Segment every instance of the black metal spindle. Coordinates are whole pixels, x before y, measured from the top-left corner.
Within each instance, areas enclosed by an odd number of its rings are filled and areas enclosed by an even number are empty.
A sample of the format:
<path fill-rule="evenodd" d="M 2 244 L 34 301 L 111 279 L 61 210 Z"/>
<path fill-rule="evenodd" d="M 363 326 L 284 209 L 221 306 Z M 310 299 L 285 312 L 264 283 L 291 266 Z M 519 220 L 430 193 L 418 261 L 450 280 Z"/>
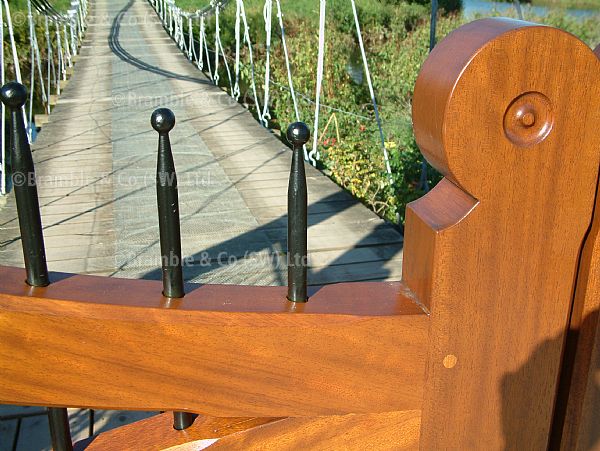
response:
<path fill-rule="evenodd" d="M 53 448 L 54 451 L 73 451 L 68 416 L 67 408 L 48 408 L 48 415 L 51 437 Z"/>
<path fill-rule="evenodd" d="M 27 98 L 27 90 L 23 85 L 11 81 L 2 87 L 0 95 L 2 101 L 10 110 L 10 145 L 13 187 L 16 201 L 27 279 L 27 283 L 32 286 L 47 286 L 49 282 L 39 206 L 33 160 L 24 124 L 22 110 Z"/>
<path fill-rule="evenodd" d="M 13 186 L 17 209 L 26 273 L 26 281 L 30 286 L 44 287 L 50 284 L 47 267 L 42 227 L 33 160 L 23 118 L 23 107 L 27 99 L 27 90 L 23 85 L 16 82 L 9 82 L 0 88 L 0 99 L 10 111 L 10 149 Z M 49 422 L 54 451 L 72 451 L 72 446 L 68 417 L 67 408 L 49 408 Z"/>
<path fill-rule="evenodd" d="M 288 255 L 288 300 L 295 302 L 304 302 L 308 301 L 307 289 L 307 188 L 303 155 L 303 145 L 310 139 L 310 132 L 306 124 L 297 121 L 289 126 L 287 132 L 287 138 L 293 147 L 293 151 L 288 190 L 288 232 L 287 239 Z"/>
<path fill-rule="evenodd" d="M 179 208 L 176 172 L 168 133 L 172 130 L 175 124 L 175 117 L 172 111 L 166 108 L 161 108 L 154 111 L 151 117 L 151 125 L 159 134 L 156 184 L 159 221 L 159 229 L 162 264 L 163 296 L 170 298 L 180 298 L 184 296 Z M 174 420 L 173 427 L 179 431 L 187 428 L 194 422 L 194 416 L 186 412 L 174 412 Z"/>

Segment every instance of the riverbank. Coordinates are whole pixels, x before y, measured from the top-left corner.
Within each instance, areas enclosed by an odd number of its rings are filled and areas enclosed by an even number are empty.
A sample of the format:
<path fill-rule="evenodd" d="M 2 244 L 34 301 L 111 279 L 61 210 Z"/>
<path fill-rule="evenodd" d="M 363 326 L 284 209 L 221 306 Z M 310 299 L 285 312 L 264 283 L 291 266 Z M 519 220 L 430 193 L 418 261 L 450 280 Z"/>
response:
<path fill-rule="evenodd" d="M 544 6 L 557 8 L 580 9 L 600 10 L 600 0 L 532 0 L 531 3 L 533 5 L 540 6 Z"/>

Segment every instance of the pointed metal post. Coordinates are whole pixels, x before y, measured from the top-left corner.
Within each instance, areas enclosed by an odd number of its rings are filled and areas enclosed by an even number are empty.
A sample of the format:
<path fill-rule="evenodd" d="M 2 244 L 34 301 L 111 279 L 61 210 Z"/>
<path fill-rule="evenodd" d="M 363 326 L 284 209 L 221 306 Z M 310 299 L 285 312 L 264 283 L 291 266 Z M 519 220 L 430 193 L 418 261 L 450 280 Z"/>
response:
<path fill-rule="evenodd" d="M 48 408 L 48 417 L 49 421 L 52 445 L 54 451 L 73 451 L 68 416 L 67 408 Z"/>
<path fill-rule="evenodd" d="M 33 160 L 25 126 L 23 118 L 23 107 L 27 99 L 27 90 L 23 85 L 16 82 L 10 82 L 0 88 L 0 100 L 10 111 L 10 145 L 13 185 L 16 203 L 26 272 L 26 281 L 30 286 L 43 287 L 50 284 L 47 267 L 43 234 Z M 49 408 L 49 423 L 54 451 L 71 451 L 72 447 L 67 410 L 66 408 Z"/>
<path fill-rule="evenodd" d="M 175 124 L 175 117 L 172 111 L 166 108 L 161 108 L 154 111 L 151 117 L 151 125 L 159 134 L 156 183 L 159 221 L 159 228 L 162 265 L 163 295 L 169 298 L 180 298 L 184 296 L 180 225 L 177 180 L 173 156 L 170 143 L 169 134 Z M 185 412 L 174 412 L 174 420 L 173 427 L 177 430 L 183 430 L 192 425 L 194 418 L 192 414 Z"/>
<path fill-rule="evenodd" d="M 36 286 L 47 286 L 49 283 L 41 221 L 34 168 L 32 156 L 22 115 L 22 110 L 27 98 L 27 90 L 22 84 L 11 82 L 3 86 L 0 93 L 2 102 L 8 107 L 10 116 L 10 146 L 13 184 L 16 202 L 28 285 Z"/>
<path fill-rule="evenodd" d="M 307 188 L 303 155 L 303 145 L 310 139 L 310 132 L 306 124 L 299 122 L 295 122 L 288 127 L 287 138 L 293 147 L 293 151 L 288 189 L 288 228 L 287 243 L 288 251 L 287 255 L 288 263 L 288 300 L 295 302 L 304 302 L 308 301 L 307 289 Z"/>

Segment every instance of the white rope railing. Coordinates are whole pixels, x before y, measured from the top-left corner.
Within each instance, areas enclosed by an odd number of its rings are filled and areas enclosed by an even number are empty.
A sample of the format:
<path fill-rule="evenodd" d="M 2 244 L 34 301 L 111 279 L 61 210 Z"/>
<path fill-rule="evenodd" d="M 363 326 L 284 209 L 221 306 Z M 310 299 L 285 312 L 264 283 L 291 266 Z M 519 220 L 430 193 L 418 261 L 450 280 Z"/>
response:
<path fill-rule="evenodd" d="M 285 36 L 285 31 L 283 21 L 283 15 L 280 3 L 280 0 L 276 0 L 277 12 L 278 21 L 280 29 L 282 45 L 285 61 L 289 90 L 293 105 L 296 121 L 300 121 L 300 117 L 296 95 L 294 88 L 291 72 L 290 62 L 289 57 Z M 303 146 L 304 158 L 308 162 L 308 154 L 307 150 L 306 145 Z"/>
<path fill-rule="evenodd" d="M 316 85 L 314 122 L 313 133 L 313 145 L 311 150 L 309 153 L 309 160 L 312 165 L 316 165 L 316 160 L 320 159 L 320 154 L 318 148 L 320 100 L 322 85 L 324 65 L 325 45 L 325 31 L 326 9 L 326 0 L 320 0 L 319 32 L 318 39 L 318 49 L 317 74 Z"/>
<path fill-rule="evenodd" d="M 36 85 L 38 85 L 45 112 L 50 114 L 50 96 L 54 86 L 54 92 L 59 96 L 61 79 L 66 80 L 68 67 L 72 67 L 74 57 L 82 40 L 86 25 L 88 6 L 87 0 L 72 0 L 70 10 L 65 14 L 58 13 L 46 3 L 39 0 L 27 0 L 27 13 L 29 41 L 28 53 L 30 61 L 29 86 L 29 104 L 23 107 L 23 116 L 29 141 L 33 141 L 35 137 L 34 110 Z M 5 31 L 8 37 L 12 60 L 13 76 L 17 82 L 23 83 L 10 8 L 8 0 L 3 0 L 0 4 L 0 85 L 6 83 L 7 63 L 4 52 Z M 10 188 L 8 177 L 7 151 L 5 134 L 7 117 L 4 105 L 2 105 L 0 119 L 1 142 L 0 147 L 0 195 L 6 194 Z M 35 23 L 37 18 L 43 18 L 47 61 L 42 61 Z M 44 69 L 47 73 L 44 80 Z"/>
<path fill-rule="evenodd" d="M 7 176 L 6 147 L 5 130 L 6 112 L 4 103 L 1 102 L 0 120 L 2 128 L 1 132 L 0 157 L 0 194 L 3 195 L 7 193 Z M 2 5 L 0 5 L 0 61 L 3 61 L 0 65 L 0 84 L 2 87 L 5 83 L 4 58 L 4 17 Z"/>
<path fill-rule="evenodd" d="M 371 99 L 374 109 L 375 116 L 379 132 L 386 170 L 389 176 L 391 176 L 391 170 L 388 153 L 385 144 L 385 140 L 381 121 L 372 82 L 363 41 L 355 2 L 355 0 L 350 0 L 352 7 L 355 23 L 356 31 L 362 58 L 364 70 L 367 81 Z"/>
<path fill-rule="evenodd" d="M 265 65 L 264 88 L 263 109 L 260 116 L 260 120 L 264 127 L 268 128 L 269 122 L 271 118 L 269 111 L 270 64 L 271 36 L 272 14 L 272 0 L 265 0 L 263 11 L 264 26 L 266 35 L 265 50 Z"/>
<path fill-rule="evenodd" d="M 229 94 L 236 100 L 240 100 L 240 73 L 243 66 L 249 67 L 251 88 L 258 121 L 267 128 L 271 118 L 269 105 L 270 101 L 270 88 L 272 84 L 289 91 L 293 105 L 296 121 L 301 119 L 298 101 L 298 96 L 314 106 L 314 127 L 312 148 L 309 153 L 304 147 L 305 159 L 315 166 L 320 158 L 319 145 L 319 130 L 320 110 L 324 108 L 366 120 L 372 120 L 369 117 L 321 103 L 325 52 L 326 12 L 326 0 L 320 0 L 318 51 L 317 60 L 315 93 L 314 100 L 294 89 L 291 61 L 286 41 L 282 10 L 280 0 L 275 0 L 277 16 L 286 68 L 288 87 L 272 80 L 270 72 L 272 40 L 272 16 L 273 0 L 265 0 L 263 10 L 264 27 L 266 36 L 265 45 L 265 70 L 262 85 L 262 108 L 259 102 L 256 81 L 256 72 L 249 29 L 243 0 L 235 0 L 236 6 L 234 31 L 235 45 L 235 56 L 231 58 L 233 66 L 233 78 L 221 39 L 221 12 L 229 1 L 212 0 L 206 7 L 193 12 L 185 12 L 175 4 L 175 0 L 149 0 L 167 31 L 182 50 L 190 60 L 194 60 L 198 69 L 207 71 L 210 78 L 217 85 L 220 80 L 219 72 L 222 59 L 229 83 Z M 354 16 L 357 37 L 361 53 L 362 61 L 380 137 L 386 172 L 391 175 L 391 170 L 388 152 L 385 145 L 383 128 L 361 32 L 355 1 L 350 0 Z M 205 18 L 215 15 L 214 48 L 209 50 Z M 182 46 L 181 41 L 184 31 L 182 22 L 178 17 L 186 18 L 188 42 Z M 248 65 L 243 64 L 241 60 L 242 44 L 248 47 Z M 198 54 L 196 55 L 196 45 L 193 22 L 194 17 L 198 19 Z"/>

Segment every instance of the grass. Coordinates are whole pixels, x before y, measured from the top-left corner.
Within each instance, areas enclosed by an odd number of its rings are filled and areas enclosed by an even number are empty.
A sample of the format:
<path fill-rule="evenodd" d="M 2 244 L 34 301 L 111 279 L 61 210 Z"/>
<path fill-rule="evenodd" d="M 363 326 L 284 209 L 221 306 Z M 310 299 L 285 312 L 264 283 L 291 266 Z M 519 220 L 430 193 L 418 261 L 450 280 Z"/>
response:
<path fill-rule="evenodd" d="M 600 0 L 531 0 L 532 5 L 541 6 L 555 7 L 559 8 L 582 9 L 596 9 L 600 10 Z"/>
<path fill-rule="evenodd" d="M 49 2 L 58 12 L 66 12 L 70 8 L 71 4 L 70 0 L 53 0 Z M 14 11 L 27 11 L 27 0 L 10 0 L 9 3 L 11 13 Z"/>

